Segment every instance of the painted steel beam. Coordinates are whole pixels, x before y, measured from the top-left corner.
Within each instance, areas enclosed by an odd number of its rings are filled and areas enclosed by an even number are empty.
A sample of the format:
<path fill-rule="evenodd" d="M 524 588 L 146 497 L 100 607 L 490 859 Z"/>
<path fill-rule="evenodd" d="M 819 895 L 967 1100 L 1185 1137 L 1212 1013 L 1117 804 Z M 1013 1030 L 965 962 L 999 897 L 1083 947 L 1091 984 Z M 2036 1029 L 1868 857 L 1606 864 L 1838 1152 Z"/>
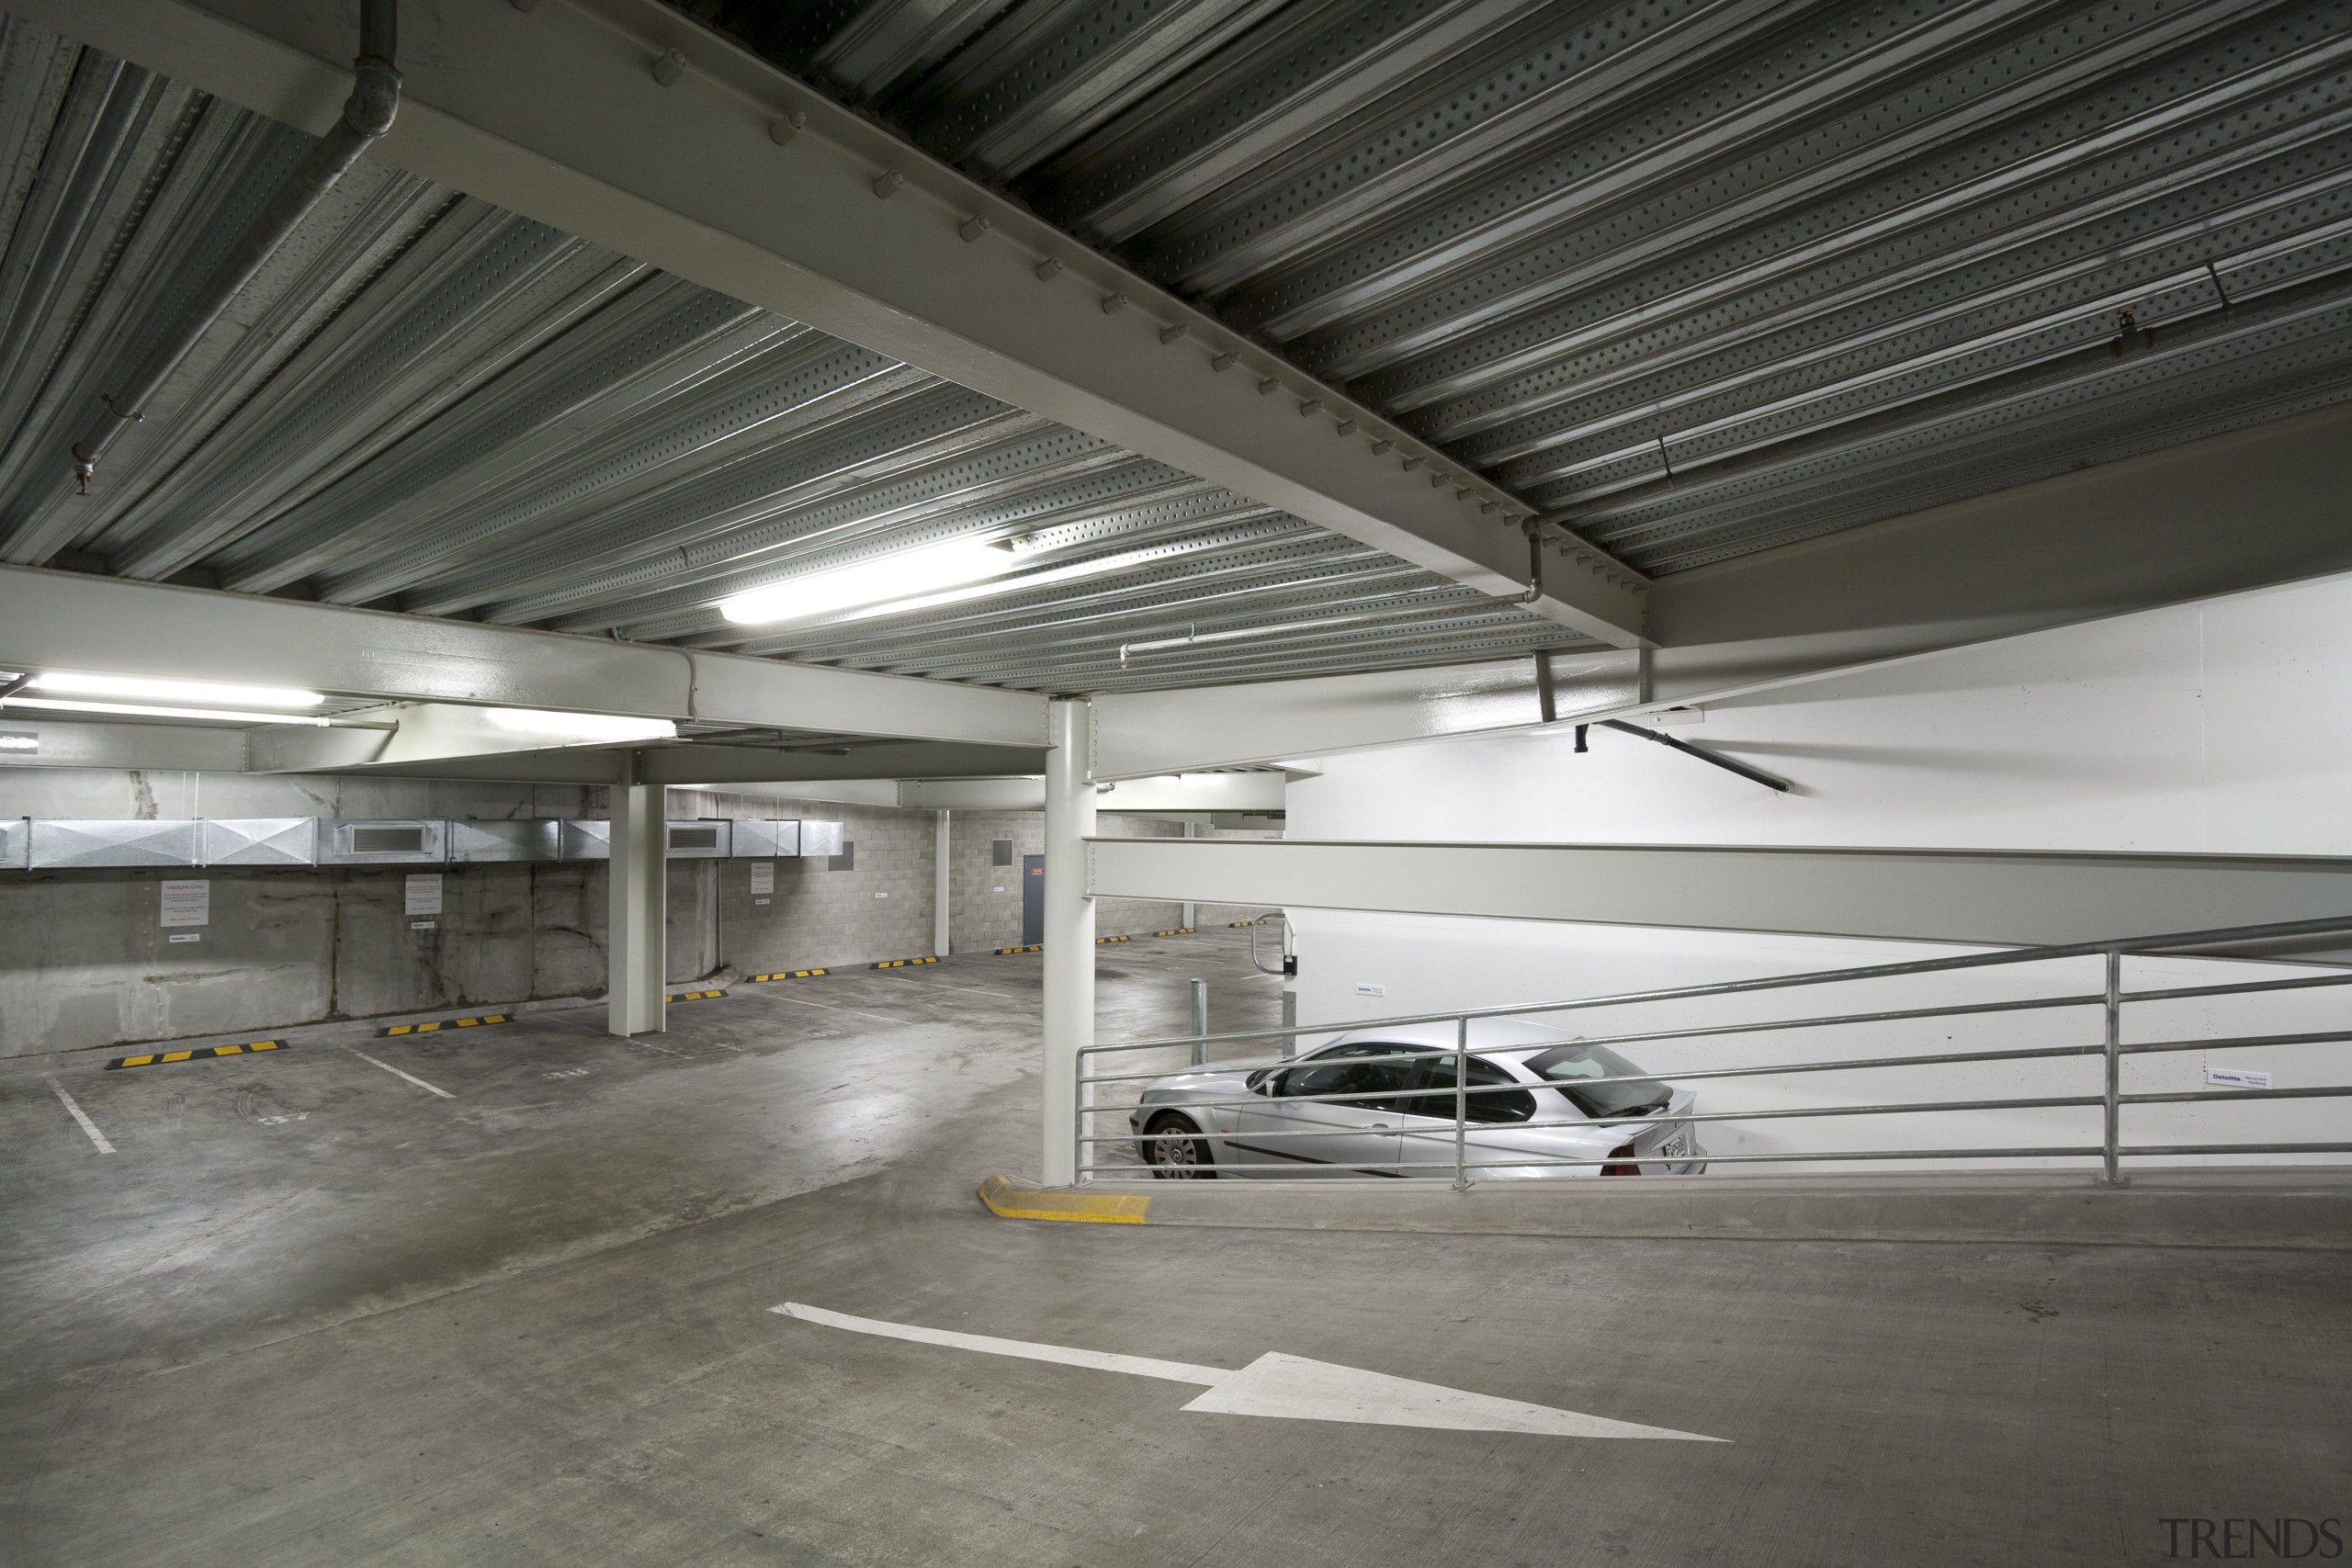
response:
<path fill-rule="evenodd" d="M 1999 945 L 2060 944 L 2352 914 L 2352 858 L 1670 846 L 1092 839 L 1087 840 L 1091 896 Z M 2352 961 L 2338 936 L 2297 957 Z"/>
<path fill-rule="evenodd" d="M 401 30 L 401 113 L 370 154 L 738 299 L 758 304 L 1154 458 L 1488 592 L 1510 597 L 1526 586 L 1525 503 L 1220 323 L 715 35 L 655 0 L 568 0 L 526 7 L 478 1 L 413 9 Z M 256 111 L 317 132 L 332 122 L 348 88 L 353 30 L 340 7 L 258 0 L 11 0 L 17 14 Z M 1550 567 L 1538 613 L 1617 647 L 1642 644 L 1644 581 L 1595 549 Z"/>
<path fill-rule="evenodd" d="M 1195 813 L 1223 811 L 1283 811 L 1287 779 L 1281 771 L 1173 774 L 1125 779 L 1098 790 L 1096 807 L 1100 814 Z M 899 784 L 898 804 L 905 807 L 940 809 L 1043 810 L 1046 797 L 1043 777 L 906 780 Z"/>
<path fill-rule="evenodd" d="M 1634 708 L 1643 699 L 1636 652 L 1608 650 L 1493 660 L 1478 663 L 1216 687 L 1104 694 L 1094 698 L 1097 778 L 1121 780 L 1200 768 L 1270 762 L 1413 741 L 1450 739 L 1532 727 L 1570 709 Z"/>
<path fill-rule="evenodd" d="M 639 752 L 638 778 L 647 784 L 728 788 L 741 784 L 842 781 L 860 786 L 903 779 L 1041 773 L 1045 765 L 1044 750 L 989 747 L 948 742 L 891 742 L 837 751 L 803 751 L 712 744 L 648 748 Z M 622 749 L 577 747 L 372 765 L 324 763 L 300 771 L 356 772 L 390 776 L 510 782 L 598 784 L 610 782 Z M 882 789 L 895 795 L 896 783 L 883 783 Z"/>
<path fill-rule="evenodd" d="M 59 767 L 226 773 L 243 772 L 247 761 L 247 731 L 230 728 L 112 722 L 57 722 L 27 710 L 0 707 L 0 735 L 35 737 L 31 750 L 0 744 L 0 766 Z"/>
<path fill-rule="evenodd" d="M 285 685 L 362 697 L 746 724 L 838 733 L 1033 749 L 1044 745 L 1045 699 L 1024 694 L 676 649 L 23 568 L 0 567 L 0 669 L 51 669 Z"/>

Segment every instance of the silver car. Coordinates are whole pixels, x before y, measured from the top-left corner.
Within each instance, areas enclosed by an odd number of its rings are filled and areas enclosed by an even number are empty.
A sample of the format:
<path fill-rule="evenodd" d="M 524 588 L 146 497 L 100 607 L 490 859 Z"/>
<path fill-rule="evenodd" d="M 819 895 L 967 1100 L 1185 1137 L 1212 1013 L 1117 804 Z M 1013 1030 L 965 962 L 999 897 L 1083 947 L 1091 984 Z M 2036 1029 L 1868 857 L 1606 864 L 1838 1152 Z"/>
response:
<path fill-rule="evenodd" d="M 1455 1167 L 1455 1022 L 1352 1032 L 1296 1058 L 1214 1063 L 1150 1081 L 1130 1118 L 1142 1158 L 1159 1178 L 1201 1179 L 1221 1175 L 1321 1178 L 1453 1177 Z M 1472 1020 L 1467 1079 L 1467 1111 L 1464 1164 L 1475 1180 L 1697 1173 L 1706 1168 L 1690 1123 L 1695 1095 L 1653 1079 L 1611 1050 L 1516 1019 Z"/>

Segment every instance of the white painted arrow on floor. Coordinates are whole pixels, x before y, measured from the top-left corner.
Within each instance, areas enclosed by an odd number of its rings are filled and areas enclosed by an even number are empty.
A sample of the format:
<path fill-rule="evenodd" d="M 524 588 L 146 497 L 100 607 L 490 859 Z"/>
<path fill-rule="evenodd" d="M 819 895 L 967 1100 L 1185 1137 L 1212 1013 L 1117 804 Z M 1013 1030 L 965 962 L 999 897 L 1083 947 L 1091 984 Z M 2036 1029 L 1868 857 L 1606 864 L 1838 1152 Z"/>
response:
<path fill-rule="evenodd" d="M 1589 1438 L 1716 1442 L 1723 1439 L 1510 1400 L 1271 1351 L 1238 1371 L 916 1326 L 850 1315 L 796 1303 L 770 1308 L 779 1314 L 854 1332 L 989 1353 L 1209 1386 L 1182 1408 L 1191 1411 L 1459 1430 L 1497 1431 Z"/>

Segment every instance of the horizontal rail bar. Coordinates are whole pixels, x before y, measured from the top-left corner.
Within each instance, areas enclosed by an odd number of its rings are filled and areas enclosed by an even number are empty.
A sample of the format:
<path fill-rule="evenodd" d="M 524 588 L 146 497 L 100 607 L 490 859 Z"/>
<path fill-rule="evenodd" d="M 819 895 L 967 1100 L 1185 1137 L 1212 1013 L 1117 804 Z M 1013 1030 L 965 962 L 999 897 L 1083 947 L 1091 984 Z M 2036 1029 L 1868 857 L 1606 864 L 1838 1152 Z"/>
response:
<path fill-rule="evenodd" d="M 2074 1146 L 1961 1149 L 1893 1150 L 1700 1156 L 1707 1164 L 1959 1158 L 2099 1157 L 2105 1153 L 2098 1145 Z M 1690 1162 L 1655 1156 L 1622 1156 L 1571 1160 L 1535 1157 L 1465 1163 L 1464 1169 L 1559 1168 L 1569 1168 L 1634 1163 L 1670 1164 Z M 1453 1160 L 1428 1162 L 1368 1162 L 1345 1168 L 1412 1169 L 1450 1172 L 1456 1168 Z M 2249 1152 L 2352 1152 L 2352 1145 L 2236 1145 Z M 1297 1163 L 1235 1163 L 1214 1166 L 1217 1171 L 1247 1169 L 1297 1170 Z M 1145 1166 L 1091 1166 L 1079 1167 L 1081 1171 L 1152 1169 Z M 2165 1152 L 2228 1152 L 2228 1146 L 2211 1151 L 2197 1148 Z M 2127 1154 L 2145 1151 L 2124 1149 Z"/>
<path fill-rule="evenodd" d="M 2038 1047 L 2008 1052 L 1951 1053 L 1720 1069 L 1698 1069 L 1549 1081 L 1470 1086 L 1465 1092 L 1474 1096 L 1551 1088 L 1564 1090 L 1608 1084 L 1760 1076 L 1840 1069 L 2025 1059 L 2100 1054 L 2103 1044 L 2076 1047 Z M 2230 1037 L 2212 1037 L 2120 1044 L 2121 1055 L 2159 1054 L 2207 1049 L 2250 1049 L 2285 1045 L 2352 1042 L 2352 1030 Z M 1349 1103 L 1451 1092 L 1452 1085 L 1433 1085 L 1413 1089 L 1280 1097 L 1283 1103 Z M 1429 1047 L 1391 1055 L 1343 1058 L 1352 1065 L 1410 1061 L 1445 1053 L 1442 1047 Z M 1117 1082 L 1149 1081 L 1184 1074 L 1161 1072 L 1082 1077 L 1080 1085 Z M 1266 1096 L 1227 1100 L 1173 1102 L 1224 1106 L 1265 1103 Z M 1300 1058 L 1296 1063 L 1312 1064 L 1316 1058 Z"/>
<path fill-rule="evenodd" d="M 2172 1093 L 2147 1093 L 2122 1095 L 2118 1098 L 2122 1104 L 2145 1104 L 2346 1097 L 2352 1096 L 2352 1086 L 2321 1086 L 2308 1088 L 2260 1089 L 2228 1089 Z"/>
<path fill-rule="evenodd" d="M 1471 1122 L 1468 1135 L 1475 1139 L 1548 1130 L 1669 1126 L 1701 1122 L 2021 1109 L 2080 1108 L 2102 1105 L 2102 1095 L 2000 1099 L 1996 1100 L 1679 1113 L 1572 1122 Z M 2352 1086 L 2325 1086 L 2301 1089 L 2241 1089 L 2124 1095 L 2118 1098 L 2123 1105 L 2352 1096 Z M 1199 1135 L 1228 1140 L 1240 1136 L 1260 1140 L 1362 1136 L 1368 1132 L 1393 1132 L 1401 1137 L 1430 1138 L 1453 1135 L 1460 1123 L 1432 1117 L 1428 1125 L 1392 1128 L 1252 1129 L 1244 1134 L 1205 1130 Z M 1131 1133 L 1124 1134 L 1080 1134 L 1080 1144 L 1129 1144 L 1150 1134 Z"/>
<path fill-rule="evenodd" d="M 1562 1089 L 1623 1083 L 1658 1082 L 1910 1066 L 2034 1059 L 2100 1054 L 2102 1045 L 2029 1047 L 2005 1051 L 1954 1053 L 1731 1067 L 1654 1072 L 1529 1083 L 1470 1086 L 1465 1092 L 1474 1095 L 1547 1088 Z M 1356 1094 L 1280 1097 L 1283 1102 L 1314 1103 L 1452 1091 L 1450 1083 L 1419 1089 Z M 1144 1081 L 1189 1075 L 1163 1071 L 1080 1077 L 1080 1085 Z M 1166 1102 L 1229 1105 L 1263 1103 L 1269 1098 L 1253 1094 L 1250 1098 L 1217 1101 Z M 1413 1055 L 1344 1058 L 1356 1064 L 1415 1059 Z M 1291 1063 L 1313 1063 L 1314 1058 L 1284 1059 Z M 1430 1048 L 1413 1055 L 1425 1056 L 1441 1049 Z"/>
<path fill-rule="evenodd" d="M 1287 1025 L 1268 1029 L 1081 1047 L 1080 1055 L 1181 1046 L 1202 1043 L 1347 1032 L 1407 1024 L 1587 1010 L 1920 974 L 2001 966 L 2111 953 L 2153 956 L 2173 949 L 2212 946 L 2352 930 L 2352 916 L 2034 948 L 1817 972 L 1535 1004 L 1436 1012 L 1309 1025 Z"/>
<path fill-rule="evenodd" d="M 2125 1003 L 2221 995 L 2242 995 L 2352 985 L 2352 975 L 2305 977 L 2261 982 L 2233 982 L 2212 985 L 2121 993 L 2120 1000 Z"/>

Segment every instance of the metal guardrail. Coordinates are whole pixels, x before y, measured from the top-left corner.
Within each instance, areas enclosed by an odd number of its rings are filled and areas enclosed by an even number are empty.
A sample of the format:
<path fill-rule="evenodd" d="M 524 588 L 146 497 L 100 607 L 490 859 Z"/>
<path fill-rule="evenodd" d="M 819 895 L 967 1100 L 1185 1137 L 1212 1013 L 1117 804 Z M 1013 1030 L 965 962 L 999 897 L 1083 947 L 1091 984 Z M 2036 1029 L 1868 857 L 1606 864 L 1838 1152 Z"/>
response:
<path fill-rule="evenodd" d="M 1923 975 L 2009 967 L 2092 956 L 2103 959 L 2103 985 L 2098 992 L 1652 1030 L 1578 1038 L 1577 1043 L 1608 1045 L 2072 1008 L 2098 1008 L 2102 1038 L 2083 1044 L 1889 1055 L 1576 1078 L 1573 1086 L 1762 1077 L 1958 1064 L 2093 1057 L 2103 1063 L 2099 1093 L 1799 1108 L 1484 1123 L 1518 1131 L 1601 1126 L 1648 1129 L 1671 1124 L 1983 1111 L 2099 1107 L 2103 1132 L 2098 1144 L 2025 1147 L 1849 1150 L 1704 1156 L 1709 1165 L 1858 1160 L 2097 1157 L 2102 1184 L 2122 1185 L 2124 1158 L 2241 1154 L 2352 1153 L 2352 1141 L 2211 1145 L 2125 1145 L 2121 1140 L 2122 1110 L 2136 1105 L 2352 1097 L 2352 1084 L 2126 1094 L 2121 1089 L 2121 1061 L 2129 1055 L 2352 1042 L 2352 1029 L 2125 1043 L 2122 1010 L 2131 1004 L 2352 986 L 2352 974 L 2124 991 L 2121 968 L 2125 956 L 2229 956 L 2212 950 L 2352 931 L 2352 916 L 2009 951 L 1510 1006 L 1179 1036 L 1082 1047 L 1080 1053 L 1076 1171 L 1081 1182 L 1148 1168 L 1091 1159 L 1096 1147 L 1136 1143 L 1135 1131 L 1091 1132 L 1091 1119 L 1131 1112 L 1132 1103 L 1095 1104 L 1097 1087 L 1169 1077 L 1183 1067 L 1125 1073 L 1090 1073 L 1088 1058 L 1180 1048 L 1193 1065 L 1210 1060 L 1213 1046 L 1280 1039 L 1285 1061 L 1295 1057 L 1297 1038 L 1445 1021 L 1456 1024 L 1452 1159 L 1381 1161 L 1371 1174 L 1451 1173 L 1459 1187 L 1482 1169 L 1623 1166 L 1627 1157 L 1473 1160 L 1469 1101 L 1477 1095 L 1525 1093 L 1542 1086 L 1522 1082 L 1474 1085 L 1467 1081 L 1472 1021 L 1625 1007 Z M 1396 1090 L 1281 1097 L 1284 1105 L 1430 1100 L 1431 1085 Z M 1253 1131 L 1251 1142 L 1355 1136 L 1354 1130 Z M 1175 1102 L 1173 1110 L 1264 1106 L 1265 1096 Z M 1296 1163 L 1218 1161 L 1217 1171 L 1297 1171 Z M 1427 1060 L 1426 1048 L 1351 1059 L 1359 1064 Z M 1654 1153 L 1634 1156 L 1637 1163 L 1660 1163 Z"/>

